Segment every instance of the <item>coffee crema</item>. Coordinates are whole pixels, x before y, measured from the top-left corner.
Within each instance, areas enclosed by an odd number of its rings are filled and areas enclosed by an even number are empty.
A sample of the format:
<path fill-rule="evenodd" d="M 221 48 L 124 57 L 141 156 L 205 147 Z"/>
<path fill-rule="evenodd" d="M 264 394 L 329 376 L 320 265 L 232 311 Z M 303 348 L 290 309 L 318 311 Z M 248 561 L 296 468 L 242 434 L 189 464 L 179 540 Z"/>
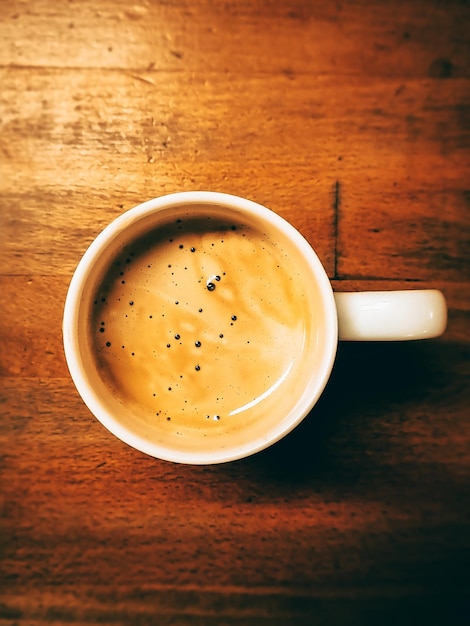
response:
<path fill-rule="evenodd" d="M 313 324 L 311 299 L 295 261 L 281 243 L 254 226 L 232 221 L 223 221 L 214 216 L 187 216 L 159 226 L 120 251 L 96 291 L 89 320 L 92 349 L 102 379 L 122 405 L 131 407 L 138 419 L 179 436 L 187 434 L 208 437 L 237 430 L 276 410 L 280 404 L 290 402 L 288 396 L 295 386 L 295 377 L 306 368 L 301 358 Z"/>

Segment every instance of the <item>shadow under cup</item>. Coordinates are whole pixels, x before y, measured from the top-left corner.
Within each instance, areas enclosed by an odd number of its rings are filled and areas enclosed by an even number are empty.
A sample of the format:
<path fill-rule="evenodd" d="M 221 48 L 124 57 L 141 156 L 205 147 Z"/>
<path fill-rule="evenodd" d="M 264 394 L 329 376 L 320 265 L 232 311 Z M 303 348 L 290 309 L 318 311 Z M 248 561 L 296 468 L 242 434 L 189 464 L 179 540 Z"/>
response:
<path fill-rule="evenodd" d="M 266 448 L 289 432 L 306 416 L 323 390 L 331 371 L 337 347 L 337 317 L 331 286 L 322 265 L 305 239 L 280 216 L 257 204 L 224 194 L 175 194 L 139 205 L 112 222 L 91 245 L 73 275 L 64 311 L 64 344 L 68 365 L 76 387 L 89 409 L 114 435 L 140 451 L 165 460 L 197 464 L 219 463 L 244 457 Z"/>

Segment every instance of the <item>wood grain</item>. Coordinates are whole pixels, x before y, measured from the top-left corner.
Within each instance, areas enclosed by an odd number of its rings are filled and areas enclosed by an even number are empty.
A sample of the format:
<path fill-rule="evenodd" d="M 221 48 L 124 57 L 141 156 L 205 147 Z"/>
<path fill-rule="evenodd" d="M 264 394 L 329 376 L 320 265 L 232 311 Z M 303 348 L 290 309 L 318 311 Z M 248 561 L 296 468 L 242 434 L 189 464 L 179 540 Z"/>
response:
<path fill-rule="evenodd" d="M 0 626 L 132 625 L 257 626 L 463 624 L 468 622 L 470 432 L 469 427 L 470 217 L 468 183 L 470 179 L 469 3 L 362 0 L 355 2 L 159 0 L 89 0 L 52 3 L 46 0 L 3 0 L 0 13 L 0 431 L 1 461 Z M 448 331 L 436 341 L 392 344 L 341 344 L 328 388 L 312 412 L 294 432 L 267 451 L 236 463 L 205 467 L 175 465 L 144 456 L 110 435 L 87 410 L 71 382 L 63 355 L 61 325 L 64 300 L 73 271 L 90 242 L 109 221 L 141 201 L 172 191 L 208 188 L 244 196 L 266 205 L 291 221 L 316 249 L 337 291 L 438 287 L 450 305 Z"/>
<path fill-rule="evenodd" d="M 322 3 L 295 0 L 288 3 L 275 0 L 248 0 L 211 3 L 206 0 L 147 1 L 130 4 L 124 0 L 107 0 L 60 3 L 54 7 L 46 0 L 6 0 L 0 33 L 3 42 L 0 60 L 1 65 L 42 66 L 87 68 L 94 67 L 171 70 L 189 69 L 199 72 L 224 72 L 234 67 L 243 75 L 254 72 L 331 74 L 337 76 L 364 74 L 386 76 L 447 78 L 469 76 L 468 4 L 459 0 L 443 3 L 420 0 L 410 3 L 400 0 L 391 5 L 386 2 L 362 0 L 358 2 Z"/>

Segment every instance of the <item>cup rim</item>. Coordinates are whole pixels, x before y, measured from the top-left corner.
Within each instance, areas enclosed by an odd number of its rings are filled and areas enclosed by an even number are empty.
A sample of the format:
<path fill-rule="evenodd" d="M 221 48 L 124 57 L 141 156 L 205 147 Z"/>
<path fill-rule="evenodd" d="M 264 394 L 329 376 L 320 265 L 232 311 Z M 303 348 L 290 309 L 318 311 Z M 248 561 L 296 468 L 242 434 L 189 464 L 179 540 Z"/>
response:
<path fill-rule="evenodd" d="M 338 327 L 336 307 L 332 286 L 322 263 L 310 244 L 298 230 L 284 218 L 270 209 L 251 200 L 230 194 L 211 191 L 183 191 L 156 197 L 139 204 L 121 214 L 109 223 L 96 237 L 82 256 L 72 276 L 65 300 L 62 327 L 65 358 L 71 377 L 80 396 L 93 415 L 112 433 L 124 442 L 142 452 L 159 459 L 185 464 L 200 465 L 223 463 L 248 457 L 274 444 L 294 429 L 309 413 L 321 395 L 329 379 L 336 356 L 338 341 Z M 80 355 L 77 333 L 80 305 L 85 285 L 100 255 L 120 233 L 143 218 L 161 210 L 193 204 L 220 205 L 246 212 L 272 224 L 286 234 L 314 271 L 327 313 L 326 344 L 321 373 L 313 393 L 299 406 L 293 419 L 285 426 L 276 430 L 262 441 L 250 442 L 231 450 L 222 450 L 217 454 L 195 454 L 166 448 L 137 435 L 116 419 L 97 397 L 88 381 Z"/>

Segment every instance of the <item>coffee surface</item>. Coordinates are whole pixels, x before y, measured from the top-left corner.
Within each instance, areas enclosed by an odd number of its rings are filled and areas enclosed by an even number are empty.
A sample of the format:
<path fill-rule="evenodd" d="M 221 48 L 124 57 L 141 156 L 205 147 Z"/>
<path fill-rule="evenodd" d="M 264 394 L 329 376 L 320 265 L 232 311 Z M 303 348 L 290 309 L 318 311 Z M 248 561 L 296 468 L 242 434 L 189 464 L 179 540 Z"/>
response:
<path fill-rule="evenodd" d="M 272 411 L 285 395 L 290 393 L 297 363 L 301 357 L 310 323 L 308 297 L 289 253 L 262 231 L 240 223 L 222 222 L 212 217 L 188 218 L 165 224 L 121 251 L 97 291 L 90 318 L 92 345 L 102 377 L 115 396 L 125 405 L 132 405 L 142 420 L 157 423 L 162 427 L 176 429 L 177 434 L 198 430 L 236 429 L 239 424 L 256 420 L 261 412 Z"/>

